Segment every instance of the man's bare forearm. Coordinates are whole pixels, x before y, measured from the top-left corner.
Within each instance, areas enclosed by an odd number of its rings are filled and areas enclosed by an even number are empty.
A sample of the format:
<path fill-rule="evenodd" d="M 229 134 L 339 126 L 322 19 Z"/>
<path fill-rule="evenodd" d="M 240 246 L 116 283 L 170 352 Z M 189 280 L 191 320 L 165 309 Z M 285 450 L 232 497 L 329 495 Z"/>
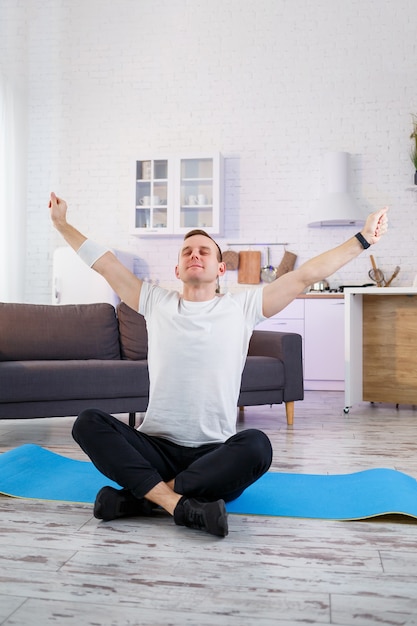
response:
<path fill-rule="evenodd" d="M 356 237 L 352 237 L 340 245 L 317 256 L 307 261 L 296 270 L 299 274 L 302 284 L 303 289 L 313 283 L 326 278 L 334 273 L 342 267 L 358 256 L 363 252 L 363 248 Z"/>
<path fill-rule="evenodd" d="M 54 224 L 55 227 L 67 243 L 71 247 L 76 251 L 80 248 L 82 244 L 86 241 L 87 237 L 66 221 L 64 223 Z"/>

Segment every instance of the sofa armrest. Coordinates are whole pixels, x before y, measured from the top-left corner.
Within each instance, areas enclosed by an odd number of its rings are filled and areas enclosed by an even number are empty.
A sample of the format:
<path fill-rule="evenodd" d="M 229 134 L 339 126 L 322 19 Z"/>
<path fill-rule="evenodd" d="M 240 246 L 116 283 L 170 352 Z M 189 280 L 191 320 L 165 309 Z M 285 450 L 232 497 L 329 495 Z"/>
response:
<path fill-rule="evenodd" d="M 248 352 L 248 356 L 265 356 L 277 358 L 283 362 L 285 371 L 285 378 L 284 401 L 300 400 L 304 398 L 303 377 L 302 340 L 300 334 L 294 333 L 254 330 L 250 342 Z"/>

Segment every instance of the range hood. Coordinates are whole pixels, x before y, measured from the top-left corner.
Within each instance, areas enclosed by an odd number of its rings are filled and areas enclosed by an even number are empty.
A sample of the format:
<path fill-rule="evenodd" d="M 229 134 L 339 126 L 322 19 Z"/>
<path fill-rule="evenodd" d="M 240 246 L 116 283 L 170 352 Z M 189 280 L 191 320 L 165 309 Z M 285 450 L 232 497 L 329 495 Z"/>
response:
<path fill-rule="evenodd" d="M 365 217 L 357 204 L 349 192 L 350 156 L 348 152 L 327 152 L 323 158 L 323 169 L 325 184 L 325 193 L 320 199 L 316 206 L 314 215 L 308 225 L 309 227 L 362 226 L 365 222 Z"/>

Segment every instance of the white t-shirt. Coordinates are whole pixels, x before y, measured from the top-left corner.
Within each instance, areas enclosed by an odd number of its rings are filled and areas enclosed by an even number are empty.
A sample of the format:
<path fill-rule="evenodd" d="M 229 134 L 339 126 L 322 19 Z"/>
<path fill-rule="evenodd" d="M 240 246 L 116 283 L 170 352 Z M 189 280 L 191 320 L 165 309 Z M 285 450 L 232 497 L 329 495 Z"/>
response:
<path fill-rule="evenodd" d="M 262 289 L 251 289 L 240 293 L 218 296 L 207 302 L 184 301 L 178 292 L 143 283 L 138 310 L 146 319 L 148 334 L 148 362 L 150 381 L 150 393 L 148 409 L 139 430 L 150 435 L 162 437 L 181 445 L 193 447 L 215 442 L 222 442 L 236 433 L 236 413 L 242 373 L 245 363 L 249 342 L 254 326 L 265 318 L 262 313 Z"/>

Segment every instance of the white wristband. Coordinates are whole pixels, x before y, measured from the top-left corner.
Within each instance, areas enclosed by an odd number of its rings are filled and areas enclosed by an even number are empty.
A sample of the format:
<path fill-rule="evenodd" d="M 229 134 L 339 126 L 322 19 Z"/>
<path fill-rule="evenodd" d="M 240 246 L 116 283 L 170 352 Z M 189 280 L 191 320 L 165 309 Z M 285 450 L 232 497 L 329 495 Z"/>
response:
<path fill-rule="evenodd" d="M 86 239 L 77 251 L 77 255 L 81 258 L 83 262 L 92 267 L 97 260 L 107 252 L 111 251 L 110 249 L 90 239 Z"/>

